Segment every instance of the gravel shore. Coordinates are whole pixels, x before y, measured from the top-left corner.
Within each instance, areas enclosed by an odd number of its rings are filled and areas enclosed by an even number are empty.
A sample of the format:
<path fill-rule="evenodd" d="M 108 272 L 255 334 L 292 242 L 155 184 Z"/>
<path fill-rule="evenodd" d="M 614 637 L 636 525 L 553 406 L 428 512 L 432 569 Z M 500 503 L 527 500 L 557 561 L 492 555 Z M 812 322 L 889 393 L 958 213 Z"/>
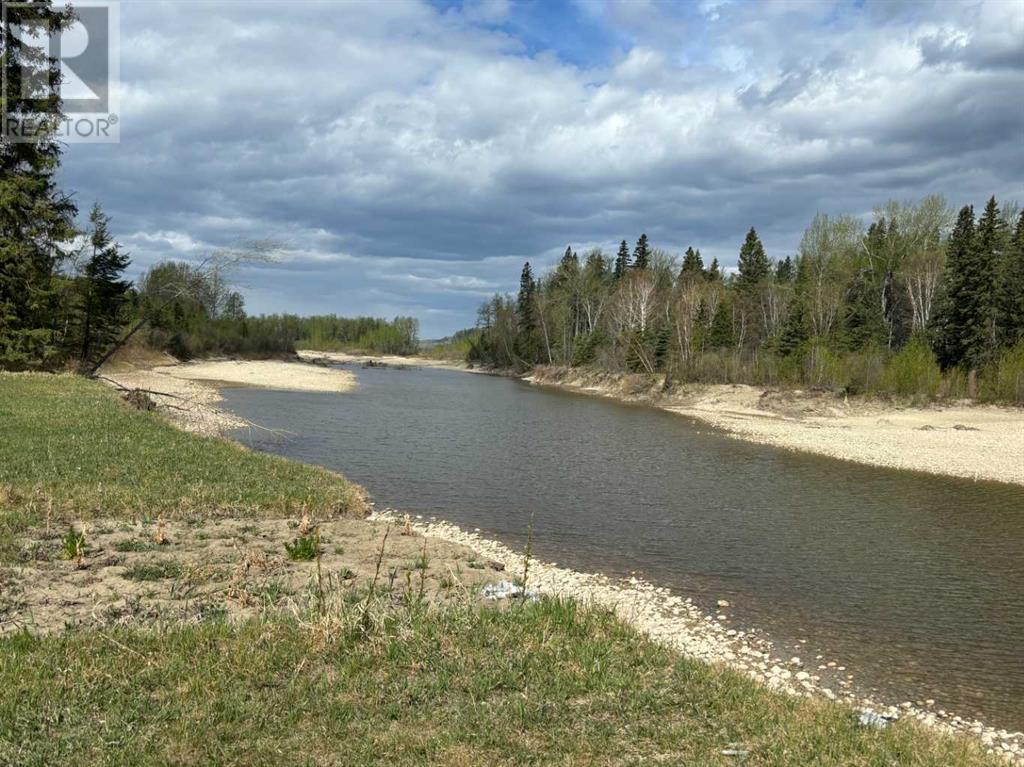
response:
<path fill-rule="evenodd" d="M 252 361 L 214 360 L 102 371 L 106 380 L 125 388 L 145 390 L 158 409 L 178 425 L 187 430 L 208 435 L 218 435 L 233 429 L 247 427 L 247 422 L 217 407 L 222 400 L 218 386 L 257 386 L 261 388 L 304 391 L 345 392 L 356 387 L 356 377 L 350 372 L 303 363 L 276 361 Z"/>
<path fill-rule="evenodd" d="M 847 703 L 860 712 L 870 711 L 888 719 L 910 717 L 943 732 L 963 734 L 980 739 L 990 753 L 1002 755 L 1015 764 L 1024 764 L 1024 733 L 986 727 L 984 723 L 931 707 L 928 702 L 887 704 L 860 697 L 849 684 L 843 685 L 839 677 L 818 669 L 819 660 L 776 657 L 770 642 L 761 636 L 728 627 L 729 602 L 720 601 L 718 613 L 706 614 L 693 601 L 639 579 L 617 580 L 598 574 L 579 572 L 530 558 L 526 589 L 539 593 L 570 598 L 605 607 L 656 640 L 674 648 L 688 656 L 715 664 L 725 664 L 777 690 L 799 696 L 819 696 Z M 503 564 L 510 577 L 521 577 L 524 571 L 524 555 L 501 544 L 437 519 L 413 521 L 414 530 L 423 535 L 467 547 L 486 559 Z M 371 514 L 370 520 L 401 524 L 406 517 L 392 509 Z"/>

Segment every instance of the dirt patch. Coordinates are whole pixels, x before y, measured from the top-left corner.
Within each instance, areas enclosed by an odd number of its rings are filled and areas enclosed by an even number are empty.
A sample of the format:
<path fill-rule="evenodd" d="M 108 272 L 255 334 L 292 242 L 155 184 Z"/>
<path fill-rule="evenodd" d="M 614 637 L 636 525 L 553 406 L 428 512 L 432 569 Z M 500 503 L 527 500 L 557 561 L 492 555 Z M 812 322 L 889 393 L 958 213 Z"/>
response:
<path fill-rule="evenodd" d="M 184 521 L 156 522 L 101 520 L 74 526 L 85 538 L 82 558 L 65 559 L 67 529 L 35 529 L 21 538 L 22 563 L 0 570 L 0 633 L 22 630 L 49 632 L 77 626 L 98 627 L 172 622 L 195 622 L 213 618 L 240 619 L 267 611 L 304 611 L 317 597 L 317 589 L 363 593 L 377 576 L 377 591 L 399 600 L 414 598 L 442 601 L 476 593 L 481 585 L 505 579 L 504 566 L 463 545 L 407 532 L 404 524 L 347 519 L 330 520 L 314 526 L 298 519 L 244 520 L 222 519 L 191 523 Z M 293 561 L 285 548 L 301 537 L 314 538 L 319 532 L 319 587 L 316 561 Z"/>

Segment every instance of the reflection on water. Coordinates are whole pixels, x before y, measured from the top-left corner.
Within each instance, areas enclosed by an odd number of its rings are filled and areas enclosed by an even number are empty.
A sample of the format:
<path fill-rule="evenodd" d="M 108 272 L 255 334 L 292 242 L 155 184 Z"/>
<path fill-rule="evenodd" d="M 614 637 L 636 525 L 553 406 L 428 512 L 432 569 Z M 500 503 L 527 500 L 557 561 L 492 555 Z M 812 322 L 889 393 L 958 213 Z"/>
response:
<path fill-rule="evenodd" d="M 906 700 L 933 698 L 943 707 L 1013 729 L 1024 727 L 1024 492 L 1019 488 L 871 468 L 739 442 L 662 411 L 530 386 L 517 381 L 438 370 L 359 370 L 360 388 L 346 395 L 237 389 L 225 391 L 227 408 L 262 424 L 295 432 L 291 441 L 256 440 L 258 448 L 339 470 L 368 488 L 378 503 L 475 527 L 513 545 L 522 545 L 530 513 L 536 511 L 534 546 L 538 556 L 576 568 L 620 575 L 635 571 L 654 582 L 703 599 L 728 598 L 741 624 L 764 627 L 776 642 L 825 653 L 856 671 L 858 684 Z"/>

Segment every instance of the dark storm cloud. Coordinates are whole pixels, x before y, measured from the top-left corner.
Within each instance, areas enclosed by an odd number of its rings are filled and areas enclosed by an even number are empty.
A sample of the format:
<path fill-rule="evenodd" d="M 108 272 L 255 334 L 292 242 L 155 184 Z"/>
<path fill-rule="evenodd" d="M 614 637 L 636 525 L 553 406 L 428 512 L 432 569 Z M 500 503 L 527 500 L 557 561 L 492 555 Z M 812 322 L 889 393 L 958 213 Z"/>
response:
<path fill-rule="evenodd" d="M 1013 3 L 805 3 L 769 0 L 755 4 L 707 0 L 699 5 L 623 2 L 508 7 L 502 1 L 435 7 L 417 3 L 125 3 L 122 9 L 122 143 L 69 147 L 65 180 L 83 206 L 102 200 L 141 270 L 164 257 L 188 258 L 244 238 L 274 237 L 290 246 L 282 262 L 239 274 L 252 311 L 418 314 L 429 337 L 473 323 L 477 303 L 495 291 L 514 289 L 522 260 L 550 265 L 571 242 L 579 251 L 595 245 L 610 249 L 645 230 L 656 245 L 677 252 L 691 244 L 731 265 L 747 227 L 757 225 L 774 257 L 791 253 L 816 210 L 867 215 L 875 203 L 944 192 L 954 204 L 979 201 L 991 194 L 1022 197 L 1021 94 L 1024 17 Z M 552 29 L 579 30 L 563 47 Z"/>

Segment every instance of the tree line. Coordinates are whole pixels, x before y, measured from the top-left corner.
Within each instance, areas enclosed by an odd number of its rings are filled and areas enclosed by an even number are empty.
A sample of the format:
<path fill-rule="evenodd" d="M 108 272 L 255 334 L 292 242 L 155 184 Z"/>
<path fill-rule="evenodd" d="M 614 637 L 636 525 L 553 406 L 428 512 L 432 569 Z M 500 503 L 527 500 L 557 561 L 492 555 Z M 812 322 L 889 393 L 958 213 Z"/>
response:
<path fill-rule="evenodd" d="M 231 286 L 232 270 L 245 262 L 268 259 L 274 244 L 257 241 L 217 251 L 194 263 L 168 261 L 155 265 L 135 285 L 124 276 L 131 259 L 113 236 L 110 219 L 97 203 L 82 223 L 78 222 L 78 208 L 72 196 L 61 190 L 56 180 L 63 149 L 55 134 L 63 118 L 58 62 L 36 44 L 52 30 L 66 29 L 75 22 L 74 10 L 42 2 L 5 6 L 0 64 L 8 86 L 4 96 L 4 120 L 29 122 L 37 127 L 34 141 L 16 142 L 0 136 L 0 369 L 75 369 L 93 373 L 122 344 L 136 339 L 184 358 L 213 354 L 265 355 L 295 352 L 296 347 L 358 348 L 381 353 L 409 354 L 418 348 L 418 326 L 414 318 L 376 319 L 280 315 L 251 317 L 246 314 L 242 295 Z"/>
<path fill-rule="evenodd" d="M 1000 206 L 993 196 L 978 216 L 969 204 L 955 213 L 941 196 L 929 196 L 916 203 L 889 202 L 876 208 L 869 224 L 854 216 L 817 214 L 805 231 L 795 254 L 770 259 L 754 227 L 748 231 L 739 249 L 736 270 L 727 274 L 714 258 L 709 264 L 693 246 L 677 257 L 652 246 L 645 234 L 631 248 L 622 240 L 613 259 L 596 248 L 580 257 L 570 245 L 556 266 L 538 277 L 528 262 L 523 268 L 517 296 L 498 295 L 480 307 L 476 334 L 467 356 L 470 361 L 495 367 L 524 369 L 539 364 L 594 367 L 604 370 L 666 375 L 666 380 L 821 386 L 853 391 L 934 396 L 970 395 L 1024 401 L 1024 213 L 1013 203 Z"/>

